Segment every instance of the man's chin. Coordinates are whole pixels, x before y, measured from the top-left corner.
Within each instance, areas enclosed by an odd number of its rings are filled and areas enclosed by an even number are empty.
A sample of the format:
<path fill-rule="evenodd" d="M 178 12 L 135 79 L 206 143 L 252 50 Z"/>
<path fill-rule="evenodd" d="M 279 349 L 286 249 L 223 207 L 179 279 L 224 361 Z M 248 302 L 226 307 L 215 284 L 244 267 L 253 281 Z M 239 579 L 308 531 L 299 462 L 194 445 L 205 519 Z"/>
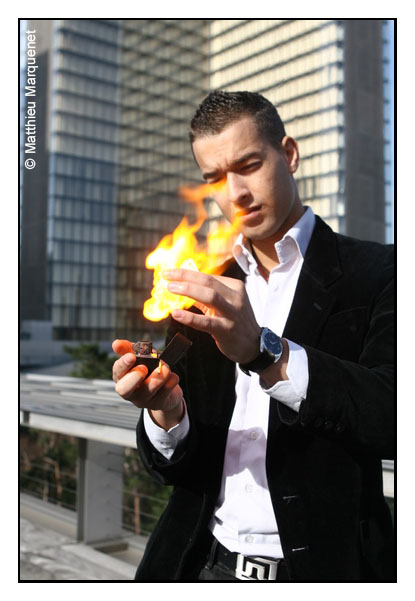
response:
<path fill-rule="evenodd" d="M 265 240 L 271 237 L 268 230 L 263 229 L 259 226 L 255 227 L 243 227 L 243 226 L 237 229 L 247 238 L 254 241 L 260 241 Z"/>

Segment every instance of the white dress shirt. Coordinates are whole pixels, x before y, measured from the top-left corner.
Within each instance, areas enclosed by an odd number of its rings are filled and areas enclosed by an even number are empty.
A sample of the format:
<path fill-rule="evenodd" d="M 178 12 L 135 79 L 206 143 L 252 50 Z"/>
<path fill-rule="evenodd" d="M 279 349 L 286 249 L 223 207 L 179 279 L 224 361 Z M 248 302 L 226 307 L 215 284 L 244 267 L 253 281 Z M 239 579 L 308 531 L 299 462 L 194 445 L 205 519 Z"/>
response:
<path fill-rule="evenodd" d="M 221 488 L 210 526 L 212 533 L 227 549 L 251 556 L 283 557 L 279 534 L 268 487 L 265 465 L 269 412 L 269 404 L 276 399 L 297 411 L 306 395 L 308 384 L 308 362 L 305 350 L 288 339 L 290 353 L 287 369 L 288 380 L 276 383 L 271 389 L 263 390 L 258 374 L 246 375 L 237 366 L 236 393 L 236 402 L 228 433 Z M 305 254 L 315 223 L 315 217 L 309 206 L 300 219 L 275 246 L 279 263 L 270 273 L 268 283 L 260 274 L 250 248 L 241 235 L 237 239 L 233 251 L 235 259 L 246 275 L 246 290 L 257 321 L 261 327 L 265 326 L 281 336 L 290 310 Z M 144 417 L 145 429 L 153 445 L 168 459 L 172 456 L 178 441 L 185 437 L 189 429 L 189 421 L 186 413 L 182 421 L 167 432 L 156 425 L 145 410 Z"/>

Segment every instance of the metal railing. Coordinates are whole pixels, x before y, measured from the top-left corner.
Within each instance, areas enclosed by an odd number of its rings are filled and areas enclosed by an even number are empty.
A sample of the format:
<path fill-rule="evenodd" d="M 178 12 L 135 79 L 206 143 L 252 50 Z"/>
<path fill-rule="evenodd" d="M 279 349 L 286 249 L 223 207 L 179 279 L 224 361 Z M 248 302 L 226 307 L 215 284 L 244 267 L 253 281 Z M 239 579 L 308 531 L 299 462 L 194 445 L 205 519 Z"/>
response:
<path fill-rule="evenodd" d="M 120 539 L 127 534 L 149 536 L 168 501 L 170 490 L 153 480 L 144 469 L 136 449 L 136 426 L 139 415 L 138 409 L 115 394 L 111 381 L 28 374 L 21 377 L 21 394 L 20 417 L 22 426 L 21 465 L 21 490 L 73 513 L 77 540 L 89 544 Z M 383 461 L 384 495 L 394 500 L 394 462 Z M 59 449 L 59 441 L 64 439 L 67 446 Z M 43 446 L 41 450 L 32 447 L 37 442 Z M 32 434 L 33 439 L 29 444 L 28 439 Z"/>
<path fill-rule="evenodd" d="M 133 468 L 127 460 L 133 455 L 130 448 L 124 448 L 124 465 L 122 471 L 116 470 L 123 481 L 122 492 L 122 504 L 111 504 L 114 512 L 122 512 L 122 529 L 137 535 L 149 536 L 167 503 L 169 493 L 169 489 L 153 481 L 147 474 L 142 466 L 137 453 L 133 457 L 135 465 Z M 25 453 L 21 451 L 20 464 L 20 489 L 22 493 L 28 494 L 45 502 L 54 504 L 69 510 L 76 512 L 78 507 L 78 488 L 79 470 L 76 460 L 72 466 L 61 469 L 59 462 L 49 457 L 38 458 L 34 460 L 30 460 Z M 152 490 L 150 495 L 140 491 L 140 485 Z M 133 478 L 139 482 L 134 485 L 130 483 Z"/>

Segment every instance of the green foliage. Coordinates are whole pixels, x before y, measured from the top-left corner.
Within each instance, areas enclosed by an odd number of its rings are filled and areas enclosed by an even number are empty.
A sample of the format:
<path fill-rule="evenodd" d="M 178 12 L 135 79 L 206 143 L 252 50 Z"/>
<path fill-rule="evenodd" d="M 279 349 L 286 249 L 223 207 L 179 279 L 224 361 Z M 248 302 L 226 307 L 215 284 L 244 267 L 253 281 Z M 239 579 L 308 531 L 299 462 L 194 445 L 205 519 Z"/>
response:
<path fill-rule="evenodd" d="M 125 448 L 123 504 L 124 508 L 123 524 L 129 529 L 133 530 L 137 534 L 149 535 L 154 528 L 166 505 L 172 490 L 172 486 L 165 486 L 159 483 L 149 476 L 142 464 L 141 460 L 136 450 L 129 448 Z M 138 519 L 137 508 L 134 504 L 136 500 L 135 497 L 139 497 L 139 517 Z"/>
<path fill-rule="evenodd" d="M 30 428 L 20 427 L 20 489 L 41 499 L 74 510 L 76 505 L 78 443 L 76 438 Z M 138 534 L 149 535 L 154 528 L 166 504 L 171 492 L 171 487 L 163 486 L 151 478 L 145 470 L 136 449 L 125 448 L 123 472 L 123 527 Z"/>
<path fill-rule="evenodd" d="M 90 343 L 72 347 L 65 344 L 64 350 L 76 363 L 75 369 L 71 373 L 72 377 L 77 377 L 91 379 L 112 379 L 112 367 L 116 356 L 111 356 L 105 351 L 100 351 L 98 343 Z"/>
<path fill-rule="evenodd" d="M 76 501 L 76 470 L 77 448 L 76 439 L 59 434 L 37 430 L 30 428 L 20 427 L 20 486 L 22 491 L 27 492 L 41 498 L 45 501 L 52 502 L 71 509 L 75 509 Z"/>

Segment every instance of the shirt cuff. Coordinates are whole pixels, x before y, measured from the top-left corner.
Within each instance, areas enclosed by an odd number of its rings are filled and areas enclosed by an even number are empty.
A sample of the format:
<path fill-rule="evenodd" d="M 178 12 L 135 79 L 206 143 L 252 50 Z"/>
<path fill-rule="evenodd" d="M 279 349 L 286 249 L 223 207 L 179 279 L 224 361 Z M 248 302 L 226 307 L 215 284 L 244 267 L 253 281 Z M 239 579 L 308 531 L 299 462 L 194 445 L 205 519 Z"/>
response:
<path fill-rule="evenodd" d="M 185 438 L 189 431 L 189 420 L 186 406 L 183 399 L 185 410 L 184 416 L 181 421 L 167 431 L 166 431 L 155 423 L 150 416 L 147 409 L 144 410 L 144 425 L 145 431 L 151 443 L 166 459 L 170 460 L 179 442 Z"/>
<path fill-rule="evenodd" d="M 275 385 L 268 389 L 263 389 L 268 395 L 284 404 L 298 413 L 301 403 L 306 397 L 309 379 L 308 358 L 305 349 L 292 341 L 287 340 L 290 352 L 287 367 L 287 373 L 289 380 L 279 381 Z"/>

